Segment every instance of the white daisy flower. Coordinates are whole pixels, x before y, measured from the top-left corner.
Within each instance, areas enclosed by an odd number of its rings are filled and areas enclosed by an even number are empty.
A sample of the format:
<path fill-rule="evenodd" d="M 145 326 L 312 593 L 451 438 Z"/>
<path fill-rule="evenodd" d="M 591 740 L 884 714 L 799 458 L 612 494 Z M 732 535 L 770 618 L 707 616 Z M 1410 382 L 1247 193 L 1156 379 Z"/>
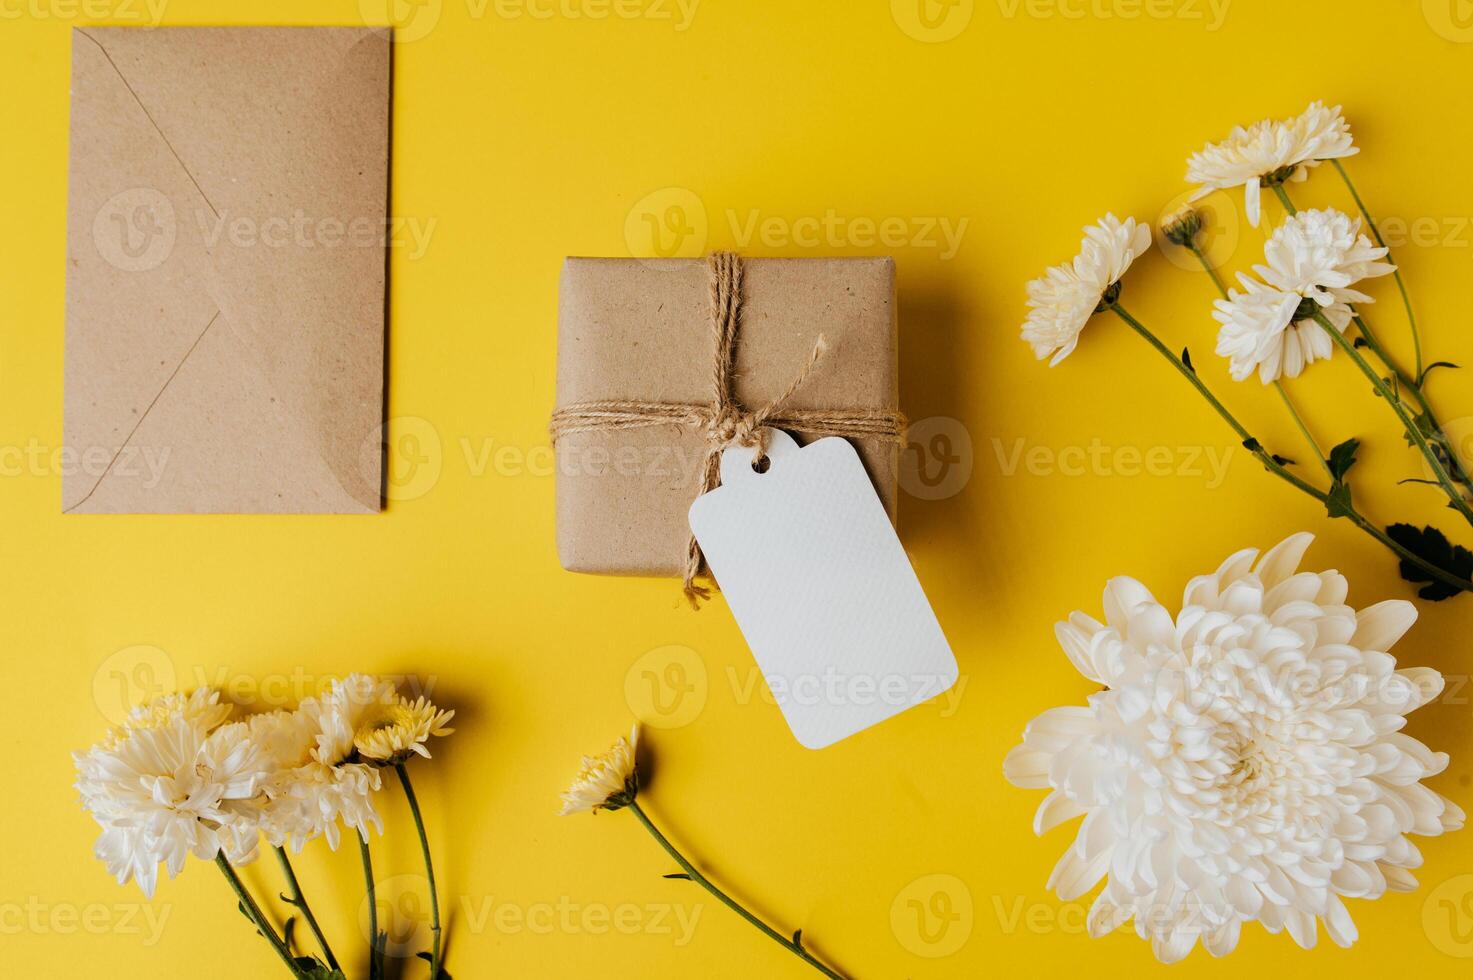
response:
<path fill-rule="evenodd" d="M 231 704 L 219 704 L 220 692 L 211 688 L 202 687 L 188 693 L 176 692 L 160 695 L 132 709 L 119 727 L 110 732 L 105 740 L 120 741 L 132 730 L 160 727 L 180 718 L 186 719 L 207 733 L 229 718 L 233 709 Z"/>
<path fill-rule="evenodd" d="M 1104 594 L 1105 624 L 1079 612 L 1055 628 L 1064 653 L 1086 679 L 1103 687 L 1082 706 L 1055 708 L 1034 719 L 1005 761 L 1006 778 L 1020 787 L 1052 790 L 1038 808 L 1033 827 L 1039 835 L 1078 816 L 1084 819 L 1048 881 L 1064 901 L 1073 901 L 1106 881 L 1087 918 L 1089 933 L 1096 938 L 1130 921 L 1163 963 L 1181 960 L 1200 941 L 1215 956 L 1235 949 L 1243 924 L 1257 921 L 1274 934 L 1286 929 L 1302 948 L 1315 945 L 1318 919 L 1336 944 L 1349 947 L 1358 935 L 1343 898 L 1376 898 L 1388 891 L 1413 891 L 1422 856 L 1408 835 L 1436 836 L 1463 827 L 1463 810 L 1420 782 L 1443 771 L 1450 760 L 1402 732 L 1406 715 L 1442 692 L 1442 676 L 1429 668 L 1399 669 L 1387 651 L 1416 621 L 1414 605 L 1390 600 L 1357 612 L 1346 604 L 1348 584 L 1339 573 L 1297 571 L 1313 536 L 1300 533 L 1265 554 L 1244 550 L 1186 586 L 1182 611 L 1175 617 L 1140 583 L 1124 577 L 1110 582 Z"/>
<path fill-rule="evenodd" d="M 332 682 L 328 691 L 320 702 L 313 702 L 310 707 L 318 724 L 316 758 L 326 765 L 336 765 L 354 758 L 356 753 L 355 736 L 368 720 L 398 701 L 398 693 L 393 683 L 368 675 L 355 673 Z"/>
<path fill-rule="evenodd" d="M 583 757 L 581 770 L 568 790 L 562 794 L 563 804 L 558 815 L 605 810 L 617 810 L 627 806 L 637 797 L 639 783 L 636 758 L 639 738 L 639 730 L 637 722 L 631 729 L 628 739 L 620 738 L 603 755 Z"/>
<path fill-rule="evenodd" d="M 430 758 L 426 744 L 430 738 L 449 735 L 455 730 L 446 726 L 455 711 L 442 711 L 422 696 L 413 701 L 399 696 L 392 704 L 378 705 L 360 722 L 354 741 L 360 757 L 382 765 L 403 764 L 412 754 Z"/>
<path fill-rule="evenodd" d="M 1216 352 L 1229 358 L 1233 379 L 1243 381 L 1256 370 L 1263 384 L 1298 376 L 1308 364 L 1332 357 L 1336 344 L 1314 317 L 1319 312 L 1343 334 L 1355 315 L 1350 304 L 1372 302 L 1372 298 L 1352 287 L 1361 280 L 1390 274 L 1395 267 L 1383 261 L 1388 250 L 1374 246 L 1360 231 L 1361 222 L 1333 209 L 1302 211 L 1286 219 L 1265 245 L 1266 263 L 1253 267 L 1263 282 L 1239 275 L 1245 291 L 1231 290 L 1228 299 L 1215 301 L 1213 317 L 1221 324 Z"/>
<path fill-rule="evenodd" d="M 264 786 L 267 797 L 260 820 L 261 831 L 272 846 L 279 847 L 291 844 L 293 852 L 300 852 L 305 845 L 323 833 L 322 809 L 299 784 L 313 785 L 331 780 L 319 780 L 317 770 L 326 770 L 313 756 L 318 728 L 309 712 L 279 710 L 252 716 L 247 720 L 253 740 L 271 762 L 271 773 Z M 330 810 L 329 822 L 336 822 L 336 810 Z"/>
<path fill-rule="evenodd" d="M 1323 308 L 1297 294 L 1266 286 L 1244 275 L 1239 276 L 1245 290 L 1231 289 L 1228 298 L 1215 301 L 1213 317 L 1222 325 L 1217 338 L 1216 353 L 1229 358 L 1231 376 L 1238 381 L 1246 380 L 1256 370 L 1263 384 L 1270 384 L 1282 378 L 1297 378 L 1308 364 L 1332 357 L 1335 345 L 1322 326 L 1312 318 L 1313 312 L 1320 312 L 1343 333 L 1353 317 L 1351 309 L 1340 302 Z"/>
<path fill-rule="evenodd" d="M 397 708 L 401 700 L 390 683 L 367 675 L 355 674 L 333 682 L 324 698 L 305 698 L 296 711 L 275 711 L 250 718 L 252 736 L 273 762 L 273 772 L 265 787 L 268 800 L 261 819 L 262 832 L 273 846 L 290 846 L 293 852 L 300 852 L 306 844 L 322 836 L 334 851 L 340 845 L 342 825 L 368 839 L 370 826 L 382 834 L 383 823 L 372 798 L 381 789 L 380 760 L 364 757 L 356 744 L 358 733 L 368 729 L 387 713 Z M 430 734 L 449 734 L 442 726 L 449 714 L 440 713 Z"/>
<path fill-rule="evenodd" d="M 361 673 L 333 681 L 325 697 L 304 699 L 297 712 L 311 739 L 310 761 L 290 771 L 283 781 L 290 796 L 302 805 L 291 840 L 298 851 L 305 842 L 321 834 L 334 850 L 340 842 L 338 822 L 358 833 L 366 842 L 370 825 L 381 834 L 384 826 L 371 798 L 383 785 L 378 768 L 360 759 L 355 743 L 356 732 L 375 712 L 396 702 L 397 696 L 393 684 Z"/>
<path fill-rule="evenodd" d="M 1029 314 L 1022 328 L 1022 339 L 1031 345 L 1038 360 L 1051 357 L 1050 365 L 1056 365 L 1074 350 L 1083 327 L 1107 299 L 1113 301 L 1120 279 L 1135 260 L 1150 247 L 1151 229 L 1130 217 L 1121 222 L 1111 213 L 1086 230 L 1079 254 L 1069 263 L 1049 268 L 1043 276 L 1027 284 Z"/>
<path fill-rule="evenodd" d="M 1208 144 L 1188 159 L 1186 180 L 1201 185 L 1193 200 L 1199 199 L 1212 191 L 1241 186 L 1245 188 L 1247 217 L 1252 226 L 1257 227 L 1261 219 L 1261 190 L 1263 185 L 1306 180 L 1309 170 L 1323 160 L 1347 157 L 1358 152 L 1339 106 L 1328 108 L 1316 100 L 1299 116 L 1284 120 L 1263 120 L 1247 128 L 1235 127 L 1225 141 Z"/>
<path fill-rule="evenodd" d="M 231 863 L 242 864 L 255 859 L 258 827 L 270 762 L 250 738 L 244 722 L 210 726 L 208 718 L 186 713 L 188 698 L 168 703 L 146 719 L 86 752 L 73 754 L 79 775 L 76 785 L 83 804 L 103 829 L 94 851 L 121 884 L 132 876 L 149 897 L 153 895 L 161 862 L 171 878 L 181 871 L 189 853 L 210 861 L 223 851 Z"/>
<path fill-rule="evenodd" d="M 1395 271 L 1395 266 L 1385 261 L 1389 249 L 1375 246 L 1361 231 L 1362 221 L 1333 209 L 1301 211 L 1287 218 L 1273 233 L 1265 246 L 1265 264 L 1255 266 L 1254 271 L 1269 285 L 1313 300 L 1324 307 L 1337 303 L 1370 303 L 1373 297 L 1349 288 L 1361 280 L 1388 275 Z"/>

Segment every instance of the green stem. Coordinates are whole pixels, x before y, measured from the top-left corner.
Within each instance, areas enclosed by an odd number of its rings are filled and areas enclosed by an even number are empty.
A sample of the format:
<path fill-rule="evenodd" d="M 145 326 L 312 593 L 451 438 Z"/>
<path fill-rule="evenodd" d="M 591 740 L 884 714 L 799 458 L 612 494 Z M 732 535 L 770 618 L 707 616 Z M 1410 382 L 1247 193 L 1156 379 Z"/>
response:
<path fill-rule="evenodd" d="M 801 945 L 783 936 L 763 922 L 723 892 L 696 869 L 670 842 L 651 821 L 636 801 L 630 801 L 629 808 L 654 838 L 689 877 L 729 908 L 770 938 L 832 980 L 845 980 L 842 976 L 829 968 L 815 958 Z"/>
<path fill-rule="evenodd" d="M 1330 467 L 1329 463 L 1318 443 L 1294 404 L 1283 381 L 1275 380 L 1274 385 L 1289 413 L 1307 442 L 1313 451 L 1317 460 L 1334 482 L 1334 474 Z"/>
<path fill-rule="evenodd" d="M 1297 214 L 1298 210 L 1293 203 L 1284 189 L 1281 182 L 1274 181 L 1269 184 L 1289 215 Z"/>
<path fill-rule="evenodd" d="M 1187 366 L 1148 329 L 1117 304 L 1109 304 L 1109 309 L 1129 325 L 1178 370 L 1199 392 L 1242 440 L 1244 445 L 1271 473 L 1330 508 L 1331 500 L 1329 493 L 1321 491 L 1289 471 L 1273 457 L 1211 393 L 1193 370 Z M 1417 567 L 1438 581 L 1463 591 L 1473 592 L 1473 582 L 1461 579 L 1432 564 L 1394 541 L 1389 535 L 1367 519 L 1352 506 L 1347 507 L 1342 501 L 1339 506 L 1353 524 L 1377 540 L 1403 560 Z"/>
<path fill-rule="evenodd" d="M 1195 255 L 1216 286 L 1218 290 L 1225 299 L 1228 295 L 1228 290 L 1224 282 L 1215 268 L 1204 253 L 1194 242 L 1187 245 L 1188 249 Z"/>
<path fill-rule="evenodd" d="M 255 924 L 258 931 L 266 938 L 294 978 L 303 976 L 290 951 L 244 885 L 222 851 L 216 855 L 215 862 L 235 893 L 241 907 Z"/>
<path fill-rule="evenodd" d="M 1423 390 L 1420 375 L 1414 380 L 1392 359 L 1380 344 L 1361 313 L 1353 310 L 1353 319 L 1368 347 L 1396 378 L 1399 390 L 1405 390 L 1411 393 L 1433 433 L 1433 438 L 1445 451 L 1451 476 L 1462 485 L 1473 490 L 1473 477 L 1444 429 Z"/>
<path fill-rule="evenodd" d="M 1473 525 L 1473 508 L 1453 483 L 1451 477 L 1429 445 L 1419 426 L 1407 414 L 1400 400 L 1376 371 L 1359 353 L 1352 342 L 1343 336 L 1321 312 L 1315 312 L 1314 318 L 1369 379 L 1377 391 L 1392 409 L 1414 443 L 1427 460 L 1438 480 L 1454 506 Z"/>
<path fill-rule="evenodd" d="M 400 762 L 395 767 L 409 805 L 419 838 L 427 879 L 431 905 L 433 939 L 430 954 L 430 980 L 439 980 L 440 973 L 441 925 L 440 911 L 436 883 L 426 831 L 419 806 L 406 769 Z"/>
<path fill-rule="evenodd" d="M 1401 271 L 1398 266 L 1393 272 L 1394 278 L 1400 292 L 1407 315 L 1414 347 L 1417 378 L 1420 380 L 1423 370 L 1423 358 L 1419 328 Z M 1345 184 L 1378 245 L 1383 248 L 1387 247 L 1375 221 L 1368 210 L 1340 160 L 1333 158 L 1332 163 Z"/>
<path fill-rule="evenodd" d="M 298 880 L 284 848 L 278 845 L 274 849 L 290 892 L 290 901 L 302 914 L 325 956 L 328 966 L 333 970 L 339 970 L 339 964 L 324 934 L 303 893 Z"/>
<path fill-rule="evenodd" d="M 376 888 L 368 842 L 361 832 L 356 834 L 359 844 L 368 905 L 368 923 L 370 938 L 370 955 L 369 972 L 370 980 L 380 980 L 383 976 L 383 950 L 381 945 L 377 917 Z"/>
<path fill-rule="evenodd" d="M 1308 442 L 1320 464 L 1333 479 L 1328 462 L 1311 432 L 1294 404 L 1281 380 L 1276 380 L 1275 385 L 1285 406 L 1299 430 Z M 1230 295 L 1224 283 L 1201 250 L 1192 242 L 1186 246 L 1195 255 L 1211 277 L 1219 292 L 1225 299 Z"/>

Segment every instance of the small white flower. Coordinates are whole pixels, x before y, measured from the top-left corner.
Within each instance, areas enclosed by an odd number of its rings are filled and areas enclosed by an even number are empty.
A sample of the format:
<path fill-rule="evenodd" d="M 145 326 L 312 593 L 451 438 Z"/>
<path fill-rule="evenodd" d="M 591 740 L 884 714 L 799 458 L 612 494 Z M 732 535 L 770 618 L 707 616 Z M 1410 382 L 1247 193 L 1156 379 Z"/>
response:
<path fill-rule="evenodd" d="M 232 705 L 219 703 L 219 691 L 202 686 L 189 693 L 176 692 L 160 695 L 131 709 L 121 725 L 108 734 L 107 739 L 116 742 L 126 737 L 129 732 L 140 729 L 161 727 L 177 719 L 184 719 L 207 733 L 225 721 L 232 713 Z"/>
<path fill-rule="evenodd" d="M 1055 628 L 1064 653 L 1086 679 L 1103 687 L 1082 706 L 1054 708 L 1033 720 L 1005 761 L 1006 778 L 1020 787 L 1052 790 L 1037 810 L 1033 829 L 1040 834 L 1079 816 L 1084 819 L 1048 881 L 1064 901 L 1074 901 L 1108 879 L 1087 917 L 1089 933 L 1096 938 L 1130 921 L 1163 963 L 1182 959 L 1200 941 L 1216 957 L 1235 949 L 1243 924 L 1257 921 L 1274 934 L 1286 929 L 1302 948 L 1315 945 L 1318 919 L 1336 944 L 1349 947 L 1358 934 L 1342 899 L 1413 890 L 1422 856 L 1407 835 L 1435 836 L 1463 827 L 1464 811 L 1420 782 L 1445 770 L 1449 759 L 1403 733 L 1405 716 L 1441 693 L 1443 677 L 1431 668 L 1398 668 L 1387 650 L 1413 625 L 1417 609 L 1407 601 L 1387 601 L 1357 612 L 1346 604 L 1348 584 L 1339 573 L 1297 571 L 1313 536 L 1300 533 L 1264 554 L 1245 550 L 1187 585 L 1180 614 L 1174 616 L 1134 579 L 1114 579 L 1104 591 L 1105 624 L 1079 612 Z"/>
<path fill-rule="evenodd" d="M 84 806 L 103 829 L 94 851 L 121 884 L 132 876 L 148 896 L 153 895 L 161 862 L 170 877 L 179 874 L 189 854 L 211 861 L 222 851 L 233 864 L 244 864 L 254 859 L 270 761 L 251 739 L 245 723 L 220 724 L 218 710 L 193 710 L 215 703 L 213 698 L 170 697 L 135 713 L 127 726 L 87 752 L 73 754 L 78 773 L 76 786 Z"/>
<path fill-rule="evenodd" d="M 1268 285 L 1314 300 L 1323 307 L 1338 303 L 1367 303 L 1373 301 L 1371 297 L 1349 287 L 1362 280 L 1388 275 L 1396 269 L 1392 264 L 1382 261 L 1388 254 L 1387 248 L 1375 246 L 1361 231 L 1362 222 L 1334 209 L 1301 211 L 1287 218 L 1274 232 L 1265 246 L 1265 264 L 1255 266 L 1254 270 Z"/>
<path fill-rule="evenodd" d="M 1069 263 L 1049 268 L 1044 276 L 1027 283 L 1029 313 L 1022 329 L 1022 339 L 1031 345 L 1038 360 L 1052 356 L 1050 365 L 1057 364 L 1075 350 L 1081 331 L 1133 262 L 1150 247 L 1151 229 L 1132 218 L 1121 221 L 1112 214 L 1108 214 L 1097 223 L 1086 228 L 1079 254 Z"/>
<path fill-rule="evenodd" d="M 318 815 L 323 808 L 312 803 L 301 787 L 318 783 L 317 770 L 327 770 L 313 758 L 318 728 L 309 711 L 278 710 L 252 716 L 247 720 L 253 740 L 271 763 L 271 772 L 264 786 L 267 800 L 262 809 L 260 824 L 263 835 L 272 846 L 285 846 L 290 842 L 294 852 L 300 852 L 304 845 L 323 833 L 322 819 Z"/>
<path fill-rule="evenodd" d="M 333 682 L 325 696 L 311 706 L 319 726 L 315 756 L 322 763 L 332 766 L 350 759 L 356 754 L 355 737 L 367 719 L 398 700 L 397 690 L 392 683 L 369 675 L 355 673 Z"/>
<path fill-rule="evenodd" d="M 382 833 L 384 827 L 371 798 L 382 786 L 378 767 L 361 761 L 354 741 L 358 732 L 378 711 L 397 702 L 398 696 L 392 683 L 368 675 L 354 674 L 333 682 L 324 697 L 304 699 L 298 710 L 312 737 L 311 761 L 292 771 L 286 782 L 289 795 L 300 802 L 299 830 L 291 835 L 295 850 L 320 833 L 334 850 L 339 845 L 339 822 L 358 833 L 366 842 L 370 826 Z"/>
<path fill-rule="evenodd" d="M 290 846 L 295 853 L 320 836 L 335 850 L 340 843 L 343 825 L 368 840 L 370 826 L 382 833 L 383 825 L 372 798 L 383 786 L 379 769 L 385 760 L 367 757 L 357 744 L 390 714 L 397 719 L 401 703 L 415 709 L 416 702 L 403 702 L 391 683 L 368 675 L 355 674 L 333 682 L 323 698 L 305 698 L 296 711 L 275 711 L 250 718 L 252 737 L 273 762 L 273 772 L 265 787 L 268 800 L 261 819 L 261 830 L 273 846 Z M 437 712 L 428 734 L 449 734 L 442 724 L 450 715 Z"/>
<path fill-rule="evenodd" d="M 1358 152 L 1339 106 L 1328 108 L 1316 100 L 1299 116 L 1284 120 L 1264 120 L 1245 128 L 1236 126 L 1225 141 L 1208 144 L 1188 159 L 1186 180 L 1202 186 L 1192 199 L 1199 199 L 1214 190 L 1243 186 L 1246 194 L 1245 206 L 1249 223 L 1256 228 L 1261 218 L 1261 187 L 1266 184 L 1307 180 L 1308 170 L 1324 160 L 1347 157 Z"/>
<path fill-rule="evenodd" d="M 422 696 L 413 701 L 399 696 L 393 703 L 379 706 L 361 720 L 354 741 L 360 757 L 382 765 L 398 765 L 413 755 L 431 758 L 426 745 L 430 738 L 450 735 L 455 730 L 447 726 L 455 711 L 442 711 Z"/>
<path fill-rule="evenodd" d="M 1256 370 L 1263 384 L 1298 376 L 1307 365 L 1333 356 L 1335 342 L 1313 316 L 1319 312 L 1342 334 L 1355 316 L 1350 304 L 1372 302 L 1372 298 L 1350 287 L 1364 279 L 1387 275 L 1395 269 L 1383 260 L 1388 250 L 1376 247 L 1360 232 L 1361 222 L 1333 209 L 1304 211 L 1289 217 L 1272 235 L 1265 247 L 1266 263 L 1253 267 L 1263 282 L 1239 275 L 1245 291 L 1231 290 L 1228 299 L 1215 301 L 1213 317 L 1221 324 L 1216 352 L 1229 358 L 1232 376 L 1241 382 Z"/>
<path fill-rule="evenodd" d="M 1230 359 L 1230 371 L 1234 380 L 1242 381 L 1257 371 L 1263 384 L 1270 384 L 1282 377 L 1297 378 L 1307 365 L 1333 356 L 1334 343 L 1318 321 L 1300 315 L 1301 296 L 1269 287 L 1240 274 L 1245 290 L 1231 289 L 1228 298 L 1215 301 L 1213 317 L 1222 325 L 1218 335 L 1216 353 Z M 1350 323 L 1352 312 L 1349 307 L 1338 303 L 1328 307 L 1313 306 L 1342 332 Z"/>
<path fill-rule="evenodd" d="M 581 770 L 570 787 L 562 796 L 563 804 L 558 815 L 620 809 L 627 806 L 635 800 L 638 790 L 637 751 L 639 739 L 639 729 L 636 723 L 631 729 L 628 739 L 620 738 L 603 755 L 583 757 Z"/>

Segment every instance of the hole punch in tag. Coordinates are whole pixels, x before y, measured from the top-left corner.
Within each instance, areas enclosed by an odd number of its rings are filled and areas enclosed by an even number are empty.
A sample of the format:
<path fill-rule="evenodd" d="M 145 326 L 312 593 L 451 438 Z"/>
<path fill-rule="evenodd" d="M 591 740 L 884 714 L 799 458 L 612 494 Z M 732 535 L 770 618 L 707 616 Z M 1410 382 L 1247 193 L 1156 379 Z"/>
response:
<path fill-rule="evenodd" d="M 823 438 L 801 448 L 783 431 L 768 429 L 764 472 L 755 447 L 729 446 L 720 460 L 722 485 L 696 499 L 688 510 L 690 527 L 792 732 L 803 746 L 814 749 L 826 747 L 949 690 L 958 678 L 957 663 L 890 520 L 854 447 L 843 438 Z"/>

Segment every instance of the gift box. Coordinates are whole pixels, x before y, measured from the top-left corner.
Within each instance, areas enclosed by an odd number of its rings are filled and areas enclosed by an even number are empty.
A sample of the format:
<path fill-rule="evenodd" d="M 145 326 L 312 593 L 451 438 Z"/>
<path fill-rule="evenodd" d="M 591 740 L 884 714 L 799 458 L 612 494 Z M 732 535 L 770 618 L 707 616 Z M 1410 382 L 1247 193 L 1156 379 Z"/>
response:
<path fill-rule="evenodd" d="M 891 518 L 895 516 L 899 439 L 897 331 L 892 258 L 731 259 L 736 287 L 720 295 L 713 260 L 567 258 L 561 275 L 556 408 L 552 426 L 556 450 L 557 544 L 561 564 L 566 570 L 600 574 L 679 576 L 685 574 L 692 554 L 687 511 L 705 487 L 706 467 L 723 441 L 755 421 L 783 428 L 802 444 L 831 433 L 851 436 Z M 770 419 L 757 415 L 777 401 Z M 729 388 L 724 406 L 718 389 Z M 720 330 L 731 331 L 724 346 Z"/>

